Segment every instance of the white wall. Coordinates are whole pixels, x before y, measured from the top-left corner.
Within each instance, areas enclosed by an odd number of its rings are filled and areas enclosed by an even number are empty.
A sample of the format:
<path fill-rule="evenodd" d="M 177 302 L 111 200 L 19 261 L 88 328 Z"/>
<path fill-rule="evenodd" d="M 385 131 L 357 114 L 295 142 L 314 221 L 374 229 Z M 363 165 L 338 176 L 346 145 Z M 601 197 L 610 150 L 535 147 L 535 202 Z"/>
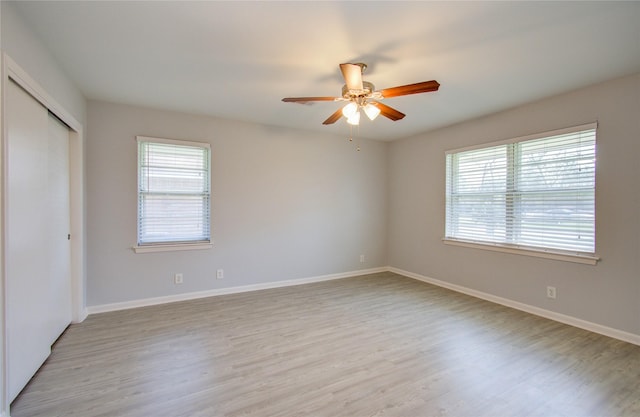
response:
<path fill-rule="evenodd" d="M 37 35 L 24 21 L 11 2 L 3 1 L 0 4 L 2 9 L 1 18 L 1 42 L 2 50 L 6 53 L 59 103 L 63 107 L 77 120 L 84 125 L 86 109 L 86 102 L 81 92 L 62 70 L 59 64 L 41 42 Z"/>
<path fill-rule="evenodd" d="M 88 243 L 87 306 L 94 306 L 184 293 L 318 276 L 377 267 L 386 266 L 387 172 L 387 143 L 363 141 L 360 152 L 343 137 L 339 137 L 150 109 L 90 101 L 88 111 L 87 157 Z M 134 254 L 131 248 L 136 242 L 136 135 L 141 135 L 209 142 L 212 146 L 212 234 L 214 246 L 211 250 Z M 184 285 L 173 284 L 173 273 L 184 273 Z M 225 279 L 215 280 L 215 273 L 218 268 L 224 269 Z M 360 254 L 366 254 L 366 263 L 359 263 Z"/>
<path fill-rule="evenodd" d="M 640 335 L 640 139 L 640 74 L 601 84 L 544 100 L 490 116 L 391 143 L 389 151 L 389 264 L 399 269 L 570 316 L 605 326 Z M 453 246 L 443 245 L 445 206 L 445 150 L 453 149 L 593 122 L 600 123 L 597 134 L 596 251 L 602 260 L 594 266 Z M 557 286 L 557 300 L 546 299 L 545 289 L 547 285 Z"/>

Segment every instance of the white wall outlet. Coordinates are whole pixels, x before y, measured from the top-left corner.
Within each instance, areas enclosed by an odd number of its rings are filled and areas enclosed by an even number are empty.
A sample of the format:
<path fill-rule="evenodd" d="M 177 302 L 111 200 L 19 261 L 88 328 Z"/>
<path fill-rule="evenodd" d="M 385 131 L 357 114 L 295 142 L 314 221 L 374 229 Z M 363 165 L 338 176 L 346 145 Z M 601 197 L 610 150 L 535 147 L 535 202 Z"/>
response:
<path fill-rule="evenodd" d="M 556 287 L 551 286 L 547 286 L 547 297 L 552 299 L 556 299 L 557 293 L 556 291 Z"/>
<path fill-rule="evenodd" d="M 224 273 L 223 269 L 218 269 L 216 273 L 216 278 L 219 279 L 223 279 L 224 277 Z"/>
<path fill-rule="evenodd" d="M 181 273 L 176 273 L 174 276 L 174 284 L 182 284 L 183 282 L 183 274 Z"/>
<path fill-rule="evenodd" d="M 360 263 L 364 263 L 365 261 L 365 256 L 366 255 L 362 254 L 360 256 Z"/>

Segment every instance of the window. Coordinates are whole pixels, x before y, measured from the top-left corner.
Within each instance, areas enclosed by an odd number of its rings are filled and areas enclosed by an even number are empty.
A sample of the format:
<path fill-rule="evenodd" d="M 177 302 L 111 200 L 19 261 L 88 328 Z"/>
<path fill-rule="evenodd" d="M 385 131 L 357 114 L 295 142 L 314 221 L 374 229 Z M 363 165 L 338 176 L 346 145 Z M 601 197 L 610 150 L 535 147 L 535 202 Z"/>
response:
<path fill-rule="evenodd" d="M 210 244 L 210 145 L 205 143 L 170 140 L 138 136 L 138 247 L 160 245 Z"/>
<path fill-rule="evenodd" d="M 496 247 L 548 252 L 587 257 L 593 257 L 595 250 L 595 209 L 596 123 L 503 142 L 479 148 L 472 148 L 446 152 L 446 222 L 445 241 L 457 241 L 492 245 Z"/>

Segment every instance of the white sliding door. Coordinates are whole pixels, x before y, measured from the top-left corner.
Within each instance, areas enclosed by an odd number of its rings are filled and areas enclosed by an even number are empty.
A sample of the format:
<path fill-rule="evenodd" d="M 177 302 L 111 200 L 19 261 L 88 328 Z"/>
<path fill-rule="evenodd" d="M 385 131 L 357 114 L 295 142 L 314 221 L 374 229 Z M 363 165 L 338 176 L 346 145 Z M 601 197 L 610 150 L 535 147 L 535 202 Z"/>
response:
<path fill-rule="evenodd" d="M 7 250 L 7 274 L 6 278 L 8 365 L 10 402 L 17 395 L 49 354 L 50 334 L 43 319 L 48 313 L 42 310 L 48 303 L 49 285 L 42 279 L 48 275 L 47 243 L 43 238 L 48 227 L 46 219 L 41 213 L 47 193 L 47 135 L 43 137 L 42 132 L 48 132 L 48 111 L 14 83 L 10 82 L 8 86 L 8 99 L 6 103 L 8 133 L 7 164 Z"/>
<path fill-rule="evenodd" d="M 70 242 L 68 238 L 70 230 L 69 165 L 69 129 L 54 116 L 49 113 L 48 120 L 48 178 L 47 197 L 48 201 L 46 205 L 48 222 L 49 264 L 48 268 L 50 289 L 49 294 L 50 309 L 47 317 L 49 321 L 48 327 L 50 331 L 50 345 L 58 338 L 70 323 L 72 314 L 70 268 Z"/>
<path fill-rule="evenodd" d="M 13 400 L 49 355 L 51 345 L 69 323 L 71 318 L 69 260 L 69 193 L 68 130 L 56 120 L 50 118 L 48 110 L 11 80 L 8 84 L 6 108 L 8 134 L 7 138 L 6 245 L 6 318 L 9 402 Z"/>

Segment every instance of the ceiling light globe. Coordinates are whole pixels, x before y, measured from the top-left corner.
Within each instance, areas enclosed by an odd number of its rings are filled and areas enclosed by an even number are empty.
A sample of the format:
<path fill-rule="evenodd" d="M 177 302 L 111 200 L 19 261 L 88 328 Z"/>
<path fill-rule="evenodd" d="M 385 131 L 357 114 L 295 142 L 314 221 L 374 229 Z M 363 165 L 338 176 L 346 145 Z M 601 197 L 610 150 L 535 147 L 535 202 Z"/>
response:
<path fill-rule="evenodd" d="M 373 121 L 380 113 L 380 109 L 376 106 L 370 103 L 364 107 L 364 111 L 368 118 Z"/>
<path fill-rule="evenodd" d="M 351 102 L 349 103 L 343 107 L 342 112 L 345 117 L 350 118 L 355 114 L 358 113 L 358 106 L 355 102 Z"/>
<path fill-rule="evenodd" d="M 347 118 L 347 122 L 352 125 L 359 125 L 360 117 L 360 112 L 358 111 L 356 111 L 353 115 Z"/>

